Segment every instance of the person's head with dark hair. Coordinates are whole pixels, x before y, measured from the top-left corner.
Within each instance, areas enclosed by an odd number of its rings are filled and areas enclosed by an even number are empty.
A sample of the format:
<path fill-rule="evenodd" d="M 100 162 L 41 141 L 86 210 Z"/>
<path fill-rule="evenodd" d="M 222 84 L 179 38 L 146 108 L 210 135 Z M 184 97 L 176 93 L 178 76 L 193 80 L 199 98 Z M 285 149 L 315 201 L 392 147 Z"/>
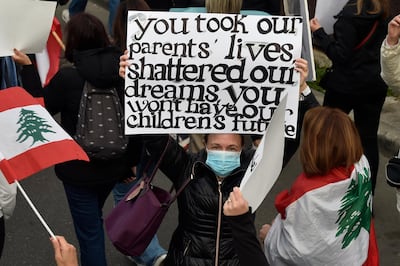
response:
<path fill-rule="evenodd" d="M 114 44 L 119 47 L 120 47 L 122 51 L 126 50 L 126 41 L 127 27 L 127 23 L 128 11 L 130 10 L 147 11 L 151 10 L 148 4 L 143 0 L 127 0 L 125 1 L 121 1 L 118 7 L 115 19 L 113 23 L 113 32 Z"/>
<path fill-rule="evenodd" d="M 68 61 L 74 62 L 73 55 L 75 51 L 83 51 L 87 50 L 107 47 L 111 44 L 103 24 L 98 18 L 93 15 L 86 13 L 80 13 L 71 17 L 70 21 L 66 24 L 66 43 L 65 56 Z"/>
<path fill-rule="evenodd" d="M 360 160 L 363 150 L 360 137 L 354 123 L 346 113 L 338 109 L 326 107 L 316 107 L 308 111 L 305 116 L 303 124 L 303 134 L 300 149 L 300 158 L 303 168 L 304 173 L 309 177 L 320 175 L 325 175 L 334 168 L 343 167 L 349 167 Z"/>

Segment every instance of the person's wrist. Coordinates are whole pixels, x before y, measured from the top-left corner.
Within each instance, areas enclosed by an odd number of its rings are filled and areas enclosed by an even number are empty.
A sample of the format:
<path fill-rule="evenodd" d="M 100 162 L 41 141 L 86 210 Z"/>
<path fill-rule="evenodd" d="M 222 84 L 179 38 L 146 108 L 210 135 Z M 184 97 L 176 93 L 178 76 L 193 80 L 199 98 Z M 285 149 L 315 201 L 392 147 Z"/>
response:
<path fill-rule="evenodd" d="M 306 96 L 310 95 L 312 92 L 309 86 L 307 84 L 306 87 L 302 90 L 301 91 L 300 95 L 299 100 L 302 101 L 304 100 Z"/>
<path fill-rule="evenodd" d="M 391 47 L 396 46 L 399 42 L 399 38 L 395 38 L 391 37 L 388 35 L 386 39 L 386 42 L 389 47 Z"/>
<path fill-rule="evenodd" d="M 300 84 L 300 93 L 302 93 L 308 86 L 306 82 L 302 82 L 304 83 Z"/>

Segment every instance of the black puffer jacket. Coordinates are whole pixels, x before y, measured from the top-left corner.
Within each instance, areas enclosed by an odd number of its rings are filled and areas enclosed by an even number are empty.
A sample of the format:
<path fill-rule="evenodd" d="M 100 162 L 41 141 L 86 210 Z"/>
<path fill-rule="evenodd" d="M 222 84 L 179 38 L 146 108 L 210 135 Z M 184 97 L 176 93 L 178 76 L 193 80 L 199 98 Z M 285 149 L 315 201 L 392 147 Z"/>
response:
<path fill-rule="evenodd" d="M 326 77 L 321 84 L 325 89 L 348 94 L 372 94 L 376 93 L 381 94 L 387 87 L 380 75 L 380 47 L 387 32 L 387 22 L 383 17 L 383 13 L 375 14 L 371 14 L 366 11 L 371 9 L 371 0 L 364 1 L 364 5 L 361 14 L 357 15 L 356 0 L 350 0 L 338 15 L 338 18 L 334 26 L 334 36 L 332 38 L 326 34 L 322 27 L 313 33 L 313 43 L 323 51 L 332 60 L 333 64 L 331 72 L 328 72 Z M 355 48 L 369 35 L 376 21 L 378 23 L 376 29 L 368 40 L 360 49 Z"/>
<path fill-rule="evenodd" d="M 106 88 L 112 86 L 116 86 L 119 90 L 121 98 L 123 94 L 123 80 L 118 76 L 120 50 L 114 46 L 101 49 L 89 50 L 74 54 L 75 65 L 66 67 L 59 70 L 51 80 L 48 85 L 42 88 L 38 74 L 33 65 L 24 66 L 21 72 L 21 76 L 24 88 L 35 97 L 44 97 L 45 105 L 46 108 L 52 115 L 60 113 L 61 117 L 61 126 L 72 136 L 75 134 L 79 105 L 85 80 L 100 88 Z M 86 162 L 75 160 L 55 165 L 56 174 L 63 181 L 70 184 L 77 185 L 89 186 L 113 182 L 132 176 L 131 166 L 136 164 L 138 157 L 135 151 L 136 141 L 130 141 L 127 154 L 123 157 L 115 160 Z"/>
<path fill-rule="evenodd" d="M 222 214 L 222 205 L 228 197 L 234 186 L 239 186 L 254 151 L 243 151 L 241 155 L 241 166 L 219 183 L 216 174 L 205 164 L 206 154 L 204 150 L 196 154 L 188 154 L 173 140 L 167 136 L 160 136 L 156 137 L 148 137 L 145 142 L 147 150 L 153 155 L 158 157 L 162 148 L 168 143 L 160 168 L 165 175 L 171 179 L 177 190 L 188 177 L 193 178 L 178 198 L 179 219 L 178 226 L 172 237 L 169 247 L 166 265 L 215 265 L 217 241 L 219 245 L 218 254 L 218 265 L 240 265 L 233 243 L 230 226 Z M 221 221 L 220 230 L 218 230 L 219 217 Z"/>

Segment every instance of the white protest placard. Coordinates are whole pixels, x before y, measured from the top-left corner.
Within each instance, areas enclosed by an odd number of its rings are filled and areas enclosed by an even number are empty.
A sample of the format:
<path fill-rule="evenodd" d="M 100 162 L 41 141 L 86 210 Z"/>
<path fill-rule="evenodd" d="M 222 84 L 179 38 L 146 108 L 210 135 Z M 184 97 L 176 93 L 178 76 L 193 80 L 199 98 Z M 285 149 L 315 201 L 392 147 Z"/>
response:
<path fill-rule="evenodd" d="M 129 11 L 128 18 L 127 46 L 131 65 L 126 69 L 125 88 L 125 126 L 126 134 L 207 133 L 234 133 L 263 134 L 267 127 L 275 110 L 284 95 L 288 94 L 285 134 L 294 139 L 296 132 L 300 74 L 294 70 L 294 61 L 301 56 L 302 17 L 254 16 L 235 14 L 208 14 L 172 12 L 147 12 Z"/>
<path fill-rule="evenodd" d="M 240 185 L 240 189 L 244 197 L 248 201 L 253 213 L 258 208 L 276 181 L 282 169 L 284 150 L 284 144 L 285 114 L 287 99 L 287 97 L 284 97 L 275 112 L 270 124 L 267 129 L 248 167 Z"/>
<path fill-rule="evenodd" d="M 334 31 L 333 26 L 336 21 L 335 15 L 336 16 L 340 12 L 348 1 L 349 0 L 334 0 L 336 1 L 328 0 L 317 0 L 316 5 L 315 13 L 315 17 L 317 18 L 327 34 L 333 34 Z"/>
<path fill-rule="evenodd" d="M 41 52 L 45 47 L 49 36 L 57 2 L 49 1 L 16 0 L 15 0 L 0 0 L 0 56 L 10 56 L 14 54 L 13 49 L 15 48 L 24 52 L 25 53 L 34 53 Z"/>
<path fill-rule="evenodd" d="M 312 37 L 309 20 L 310 20 L 309 16 L 308 1 L 306 0 L 284 0 L 284 7 L 285 15 L 294 16 L 302 16 L 304 20 L 303 25 L 302 51 L 301 56 L 308 61 L 309 65 L 309 74 L 306 80 L 312 81 L 316 81 L 316 70 L 315 66 L 313 50 L 312 41 Z"/>

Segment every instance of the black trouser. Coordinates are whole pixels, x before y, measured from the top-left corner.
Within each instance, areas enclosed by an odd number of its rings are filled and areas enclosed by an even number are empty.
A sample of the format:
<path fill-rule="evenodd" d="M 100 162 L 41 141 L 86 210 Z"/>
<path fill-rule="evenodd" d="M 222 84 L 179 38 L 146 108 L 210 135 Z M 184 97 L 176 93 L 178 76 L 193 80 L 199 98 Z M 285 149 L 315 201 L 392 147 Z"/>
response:
<path fill-rule="evenodd" d="M 348 94 L 340 93 L 329 90 L 326 90 L 323 106 L 326 106 L 338 108 L 349 114 L 353 109 L 355 124 L 359 132 L 365 155 L 369 162 L 371 170 L 372 190 L 374 194 L 379 163 L 379 155 L 377 134 L 380 120 L 380 115 L 386 96 L 386 90 L 382 90 L 375 94 L 371 95 L 359 94 L 361 95 Z"/>
<path fill-rule="evenodd" d="M 5 229 L 4 216 L 0 217 L 0 260 L 2 256 L 3 246 L 4 248 L 5 234 Z"/>

